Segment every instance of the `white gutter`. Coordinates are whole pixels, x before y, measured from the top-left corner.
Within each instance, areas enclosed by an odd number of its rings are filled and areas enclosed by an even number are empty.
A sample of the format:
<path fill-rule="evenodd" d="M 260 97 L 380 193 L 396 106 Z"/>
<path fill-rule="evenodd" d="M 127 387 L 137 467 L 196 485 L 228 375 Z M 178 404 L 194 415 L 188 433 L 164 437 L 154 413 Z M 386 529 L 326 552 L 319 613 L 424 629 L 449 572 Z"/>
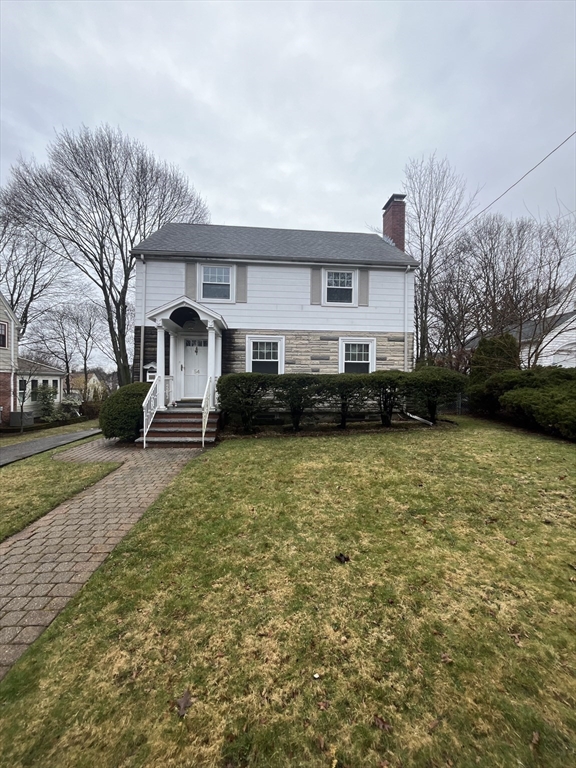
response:
<path fill-rule="evenodd" d="M 404 275 L 404 371 L 408 372 L 408 275 L 411 267 L 407 266 Z"/>
<path fill-rule="evenodd" d="M 139 381 L 144 382 L 143 373 L 143 366 L 144 350 L 145 334 L 146 312 L 146 278 L 147 274 L 145 258 L 143 254 L 139 254 L 143 267 L 142 294 L 141 328 L 140 347 L 139 376 Z"/>

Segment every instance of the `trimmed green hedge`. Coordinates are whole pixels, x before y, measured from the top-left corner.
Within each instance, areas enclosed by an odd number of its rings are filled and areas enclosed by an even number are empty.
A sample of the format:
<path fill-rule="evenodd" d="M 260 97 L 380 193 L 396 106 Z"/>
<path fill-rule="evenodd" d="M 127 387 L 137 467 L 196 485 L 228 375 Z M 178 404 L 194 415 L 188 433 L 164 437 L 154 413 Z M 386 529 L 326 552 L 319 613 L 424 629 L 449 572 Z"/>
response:
<path fill-rule="evenodd" d="M 151 384 L 143 382 L 138 382 L 121 387 L 110 395 L 102 404 L 99 419 L 100 427 L 105 438 L 117 438 L 133 442 L 138 438 L 143 425 L 143 411 L 142 406 Z"/>
<path fill-rule="evenodd" d="M 246 432 L 252 431 L 258 413 L 275 408 L 286 409 L 290 414 L 293 428 L 298 431 L 304 413 L 320 408 L 331 408 L 339 413 L 339 427 L 345 429 L 352 413 L 366 410 L 379 412 L 383 426 L 390 426 L 393 410 L 398 409 L 404 397 L 410 395 L 415 411 L 435 422 L 439 407 L 454 400 L 455 395 L 465 390 L 466 379 L 463 375 L 448 369 L 429 367 L 410 373 L 395 371 L 381 371 L 368 374 L 336 374 L 332 375 L 290 374 L 279 375 L 250 373 L 230 374 L 220 377 L 217 386 L 221 408 L 231 420 L 240 422 Z"/>

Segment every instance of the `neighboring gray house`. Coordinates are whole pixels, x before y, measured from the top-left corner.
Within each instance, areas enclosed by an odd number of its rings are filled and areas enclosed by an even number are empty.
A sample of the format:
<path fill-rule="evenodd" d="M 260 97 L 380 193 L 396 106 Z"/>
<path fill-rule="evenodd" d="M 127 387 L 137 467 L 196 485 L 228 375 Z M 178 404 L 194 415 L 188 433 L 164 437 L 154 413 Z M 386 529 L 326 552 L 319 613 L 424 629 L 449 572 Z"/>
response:
<path fill-rule="evenodd" d="M 413 360 L 414 271 L 418 263 L 404 252 L 405 195 L 393 195 L 384 207 L 384 237 L 373 234 L 186 224 L 168 224 L 136 246 L 136 322 L 133 379 L 139 381 L 159 377 L 160 410 L 173 401 L 209 399 L 212 409 L 215 405 L 215 385 L 218 377 L 227 372 L 314 373 L 362 372 L 391 369 L 411 370 Z"/>

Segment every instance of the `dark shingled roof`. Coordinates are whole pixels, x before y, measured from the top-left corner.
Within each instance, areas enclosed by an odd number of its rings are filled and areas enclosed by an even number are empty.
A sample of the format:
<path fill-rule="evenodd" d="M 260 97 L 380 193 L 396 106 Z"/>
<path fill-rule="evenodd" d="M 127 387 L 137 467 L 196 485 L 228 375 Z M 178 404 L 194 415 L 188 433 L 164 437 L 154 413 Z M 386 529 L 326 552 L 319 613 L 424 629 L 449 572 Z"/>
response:
<path fill-rule="evenodd" d="M 284 261 L 333 264 L 337 263 L 391 266 L 417 266 L 417 262 L 409 256 L 377 235 L 373 234 L 315 231 L 232 226 L 173 223 L 164 226 L 133 249 L 133 253 L 154 256 L 179 257 L 183 256 L 220 259 Z"/>

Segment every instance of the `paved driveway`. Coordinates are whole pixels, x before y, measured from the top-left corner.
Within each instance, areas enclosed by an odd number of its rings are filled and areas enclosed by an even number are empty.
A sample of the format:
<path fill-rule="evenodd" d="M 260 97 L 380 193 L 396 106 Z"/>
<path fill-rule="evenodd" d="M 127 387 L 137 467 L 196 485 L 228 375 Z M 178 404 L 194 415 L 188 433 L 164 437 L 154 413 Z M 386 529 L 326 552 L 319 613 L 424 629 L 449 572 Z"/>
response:
<path fill-rule="evenodd" d="M 104 560 L 185 464 L 200 453 L 200 449 L 180 448 L 146 449 L 118 446 L 102 439 L 78 446 L 54 456 L 54 460 L 81 462 L 121 461 L 122 466 L 88 489 L 60 505 L 40 519 L 0 544 L 0 680 L 10 667 L 52 621 Z"/>

